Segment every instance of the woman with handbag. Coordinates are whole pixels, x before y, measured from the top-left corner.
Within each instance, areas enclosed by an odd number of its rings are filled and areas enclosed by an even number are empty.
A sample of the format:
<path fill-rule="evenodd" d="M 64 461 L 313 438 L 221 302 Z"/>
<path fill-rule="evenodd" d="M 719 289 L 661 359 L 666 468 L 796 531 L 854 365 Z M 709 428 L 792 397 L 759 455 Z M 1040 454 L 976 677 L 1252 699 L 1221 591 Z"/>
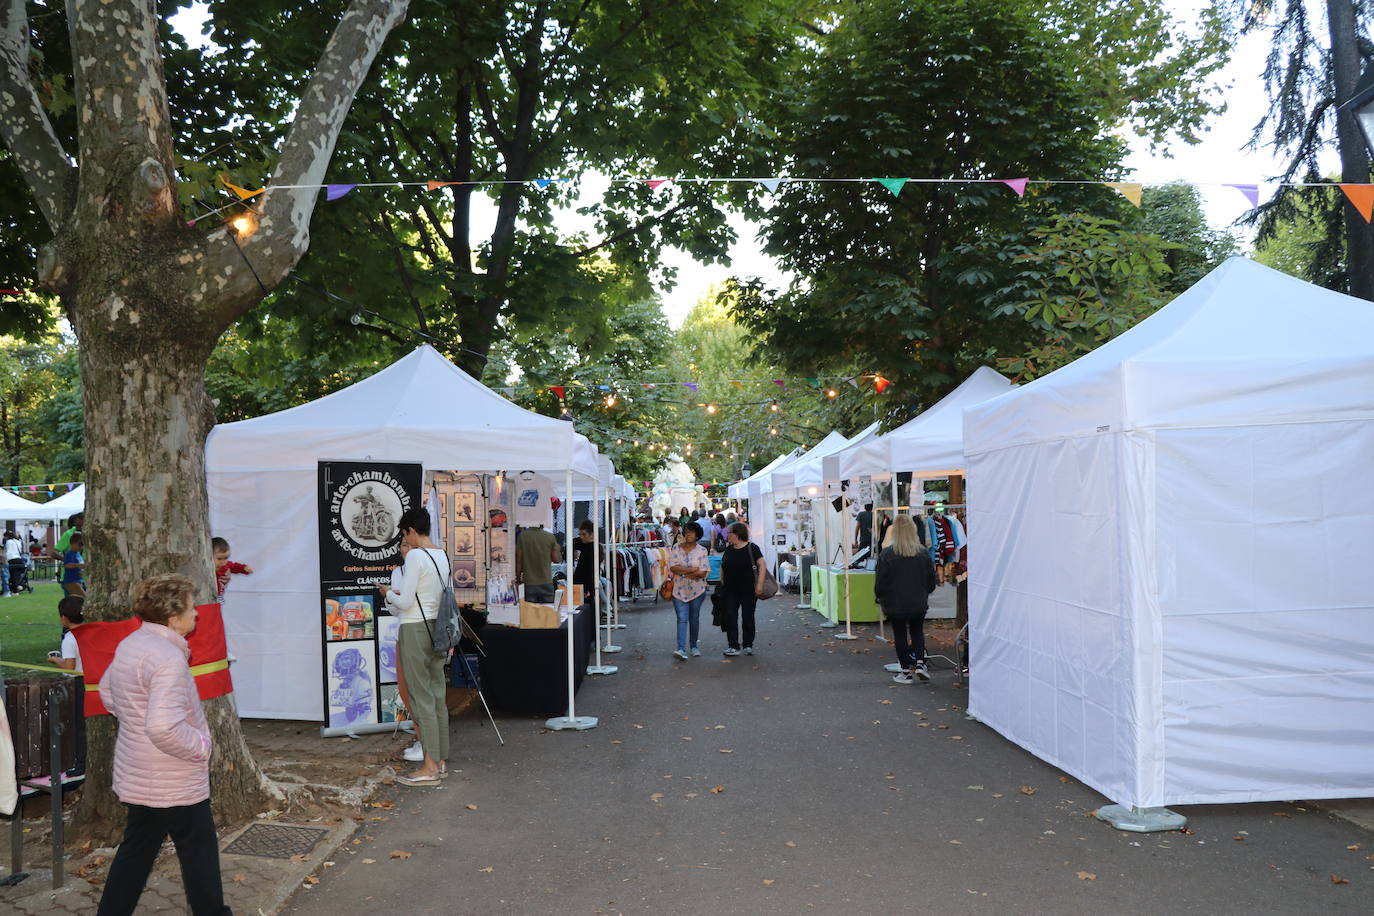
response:
<path fill-rule="evenodd" d="M 430 537 L 430 516 L 425 508 L 412 508 L 403 513 L 398 525 L 403 541 L 410 549 L 406 556 L 400 594 L 391 594 L 389 603 L 398 620 L 397 652 L 411 703 L 410 711 L 423 752 L 423 761 L 417 770 L 396 779 L 405 786 L 436 786 L 447 774 L 446 762 L 449 752 L 449 730 L 444 669 L 446 654 L 433 651 L 432 630 L 450 568 L 446 552 L 435 546 Z M 379 589 L 385 597 L 391 590 L 382 584 Z"/>
<path fill-rule="evenodd" d="M 910 515 L 900 514 L 894 521 L 891 531 L 891 545 L 882 551 L 876 562 L 874 594 L 884 614 L 892 624 L 897 657 L 902 669 L 892 679 L 898 683 L 909 684 L 918 678 L 924 682 L 930 679 L 926 666 L 923 627 L 928 608 L 928 596 L 936 586 L 936 573 L 928 552 L 920 542 L 915 523 Z"/>
<path fill-rule="evenodd" d="M 707 550 L 699 543 L 702 533 L 701 525 L 693 521 L 684 527 L 679 542 L 669 550 L 670 592 L 677 618 L 677 647 L 673 654 L 678 659 L 685 660 L 692 656 L 699 656 L 699 614 L 706 592 L 706 580 L 709 570 Z"/>
<path fill-rule="evenodd" d="M 726 548 L 722 554 L 721 567 L 721 590 L 724 595 L 724 614 L 728 648 L 722 653 L 726 656 L 753 655 L 753 645 L 756 631 L 755 620 L 757 598 L 765 597 L 765 584 L 768 574 L 761 550 L 749 540 L 749 529 L 743 522 L 736 522 L 728 527 Z"/>

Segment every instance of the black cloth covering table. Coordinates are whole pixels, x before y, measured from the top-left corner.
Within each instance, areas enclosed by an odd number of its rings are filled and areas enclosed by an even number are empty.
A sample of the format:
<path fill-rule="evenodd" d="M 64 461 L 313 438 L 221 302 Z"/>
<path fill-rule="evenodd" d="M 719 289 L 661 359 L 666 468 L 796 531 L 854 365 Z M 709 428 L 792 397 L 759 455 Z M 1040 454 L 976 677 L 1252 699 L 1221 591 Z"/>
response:
<path fill-rule="evenodd" d="M 492 709 L 506 713 L 536 715 L 559 715 L 567 712 L 567 622 L 556 629 L 524 629 L 493 625 L 484 626 L 479 633 L 486 656 L 481 658 L 479 675 L 484 696 Z M 584 605 L 574 614 L 574 690 L 579 689 L 585 675 L 592 641 L 595 637 L 594 616 L 590 606 Z"/>

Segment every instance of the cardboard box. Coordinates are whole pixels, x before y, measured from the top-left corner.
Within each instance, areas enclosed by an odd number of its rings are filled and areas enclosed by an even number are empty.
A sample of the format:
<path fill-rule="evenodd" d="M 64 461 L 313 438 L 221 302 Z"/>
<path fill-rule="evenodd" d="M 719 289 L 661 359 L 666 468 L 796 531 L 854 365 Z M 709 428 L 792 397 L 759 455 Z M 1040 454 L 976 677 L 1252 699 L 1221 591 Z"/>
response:
<path fill-rule="evenodd" d="M 573 605 L 574 609 L 582 605 L 584 598 L 584 587 L 579 584 L 573 586 Z M 554 606 L 561 610 L 565 607 L 566 597 L 564 587 L 560 586 L 555 593 Z"/>
<path fill-rule="evenodd" d="M 520 628 L 537 629 L 558 628 L 560 621 L 558 608 L 554 606 L 521 601 L 520 606 Z"/>

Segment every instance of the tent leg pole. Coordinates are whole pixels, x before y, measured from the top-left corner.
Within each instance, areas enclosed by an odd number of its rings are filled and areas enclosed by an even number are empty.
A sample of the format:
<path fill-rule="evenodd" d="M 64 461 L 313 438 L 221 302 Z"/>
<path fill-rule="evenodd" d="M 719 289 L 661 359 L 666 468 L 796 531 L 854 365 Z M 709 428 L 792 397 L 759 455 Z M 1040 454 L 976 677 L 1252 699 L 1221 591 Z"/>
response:
<path fill-rule="evenodd" d="M 851 585 L 850 566 L 852 562 L 852 550 L 851 541 L 848 531 L 848 507 L 844 500 L 842 491 L 842 515 L 843 523 L 842 528 L 844 552 L 844 572 L 843 577 L 845 593 L 844 599 L 845 619 L 845 633 L 837 634 L 835 638 L 845 640 L 853 640 L 857 638 L 852 632 L 851 603 Z"/>
<path fill-rule="evenodd" d="M 599 482 L 594 485 L 594 498 L 589 516 L 595 518 L 598 508 L 602 517 L 598 529 L 594 531 L 593 554 L 593 611 L 596 624 L 595 633 L 595 663 L 586 668 L 587 675 L 609 675 L 618 672 L 617 666 L 603 665 L 601 655 L 602 651 L 601 634 L 603 627 L 601 620 L 600 585 L 601 581 L 600 570 L 601 551 L 608 538 L 604 538 L 606 527 L 606 521 L 609 517 L 608 502 L 603 502 Z M 608 647 L 609 643 L 610 630 L 609 625 L 605 627 Z"/>
<path fill-rule="evenodd" d="M 1187 818 L 1167 808 L 1161 807 L 1143 808 L 1114 804 L 1100 807 L 1096 815 L 1097 819 L 1105 822 L 1118 830 L 1142 833 L 1151 832 L 1176 831 L 1186 826 Z"/>
<path fill-rule="evenodd" d="M 595 727 L 598 721 L 595 717 L 577 717 L 575 711 L 575 619 L 576 609 L 573 604 L 572 561 L 571 553 L 572 543 L 572 472 L 570 468 L 565 471 L 564 507 L 564 531 L 567 550 L 565 557 L 566 574 L 564 593 L 568 612 L 567 629 L 567 679 L 568 711 L 566 715 L 546 720 L 546 727 L 553 730 L 585 730 Z"/>

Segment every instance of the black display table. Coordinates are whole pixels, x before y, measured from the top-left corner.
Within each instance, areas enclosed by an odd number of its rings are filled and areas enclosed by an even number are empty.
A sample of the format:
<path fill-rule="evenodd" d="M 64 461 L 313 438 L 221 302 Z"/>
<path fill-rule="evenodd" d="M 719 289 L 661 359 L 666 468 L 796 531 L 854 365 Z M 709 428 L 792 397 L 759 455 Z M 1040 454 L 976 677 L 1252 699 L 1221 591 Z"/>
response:
<path fill-rule="evenodd" d="M 567 710 L 567 631 L 565 622 L 557 629 L 524 629 L 494 625 L 485 626 L 479 631 L 485 655 L 480 661 L 480 679 L 484 696 L 492 709 L 506 713 L 548 716 L 565 714 Z M 584 605 L 574 614 L 574 690 L 579 688 L 585 675 L 591 644 L 595 637 L 594 616 L 590 607 Z"/>

